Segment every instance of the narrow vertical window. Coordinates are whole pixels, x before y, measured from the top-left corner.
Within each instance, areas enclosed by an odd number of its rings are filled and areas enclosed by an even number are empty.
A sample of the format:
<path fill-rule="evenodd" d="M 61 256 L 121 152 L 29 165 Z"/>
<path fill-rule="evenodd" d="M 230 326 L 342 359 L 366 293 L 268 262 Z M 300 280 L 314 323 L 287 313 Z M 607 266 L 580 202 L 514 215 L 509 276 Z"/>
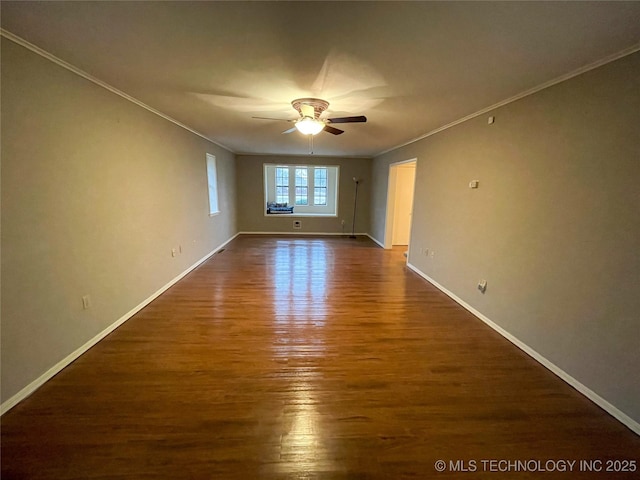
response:
<path fill-rule="evenodd" d="M 327 205 L 327 191 L 328 185 L 327 168 L 316 167 L 314 170 L 314 205 L 321 206 Z"/>
<path fill-rule="evenodd" d="M 306 167 L 296 167 L 295 170 L 295 205 L 308 205 L 308 176 L 307 178 L 308 170 Z"/>
<path fill-rule="evenodd" d="M 208 183 L 209 203 L 209 215 L 215 215 L 219 213 L 217 180 L 216 157 L 210 154 L 206 154 L 206 159 Z"/>
<path fill-rule="evenodd" d="M 275 184 L 276 188 L 276 203 L 289 203 L 289 171 L 288 167 L 276 167 L 276 180 Z"/>

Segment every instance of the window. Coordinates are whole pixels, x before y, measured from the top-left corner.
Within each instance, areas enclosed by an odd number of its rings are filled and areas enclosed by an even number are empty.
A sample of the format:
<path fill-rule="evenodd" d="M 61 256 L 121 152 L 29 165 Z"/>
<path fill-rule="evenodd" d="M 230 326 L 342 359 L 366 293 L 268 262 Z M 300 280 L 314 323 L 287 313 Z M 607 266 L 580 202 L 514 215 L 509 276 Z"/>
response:
<path fill-rule="evenodd" d="M 295 205 L 308 205 L 308 182 L 307 175 L 308 171 L 307 167 L 295 167 Z"/>
<path fill-rule="evenodd" d="M 215 215 L 219 213 L 218 200 L 217 177 L 216 161 L 216 157 L 210 154 L 206 154 L 206 160 L 208 184 L 209 202 L 209 216 Z"/>
<path fill-rule="evenodd" d="M 277 214 L 287 214 L 297 216 L 337 216 L 337 201 L 339 170 L 339 166 L 325 166 L 269 164 L 264 164 L 264 170 L 266 215 Z"/>
<path fill-rule="evenodd" d="M 327 205 L 327 168 L 315 168 L 314 173 L 314 205 Z"/>
<path fill-rule="evenodd" d="M 289 169 L 285 167 L 276 167 L 276 203 L 287 203 L 289 200 Z"/>

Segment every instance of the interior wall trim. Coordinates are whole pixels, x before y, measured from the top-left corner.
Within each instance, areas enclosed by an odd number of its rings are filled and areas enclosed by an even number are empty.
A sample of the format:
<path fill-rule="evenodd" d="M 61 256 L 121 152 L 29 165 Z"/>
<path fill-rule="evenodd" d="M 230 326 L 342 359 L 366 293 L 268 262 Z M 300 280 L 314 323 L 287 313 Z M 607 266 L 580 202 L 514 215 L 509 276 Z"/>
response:
<path fill-rule="evenodd" d="M 490 112 L 494 110 L 550 87 L 595 69 L 629 55 L 640 51 L 640 41 L 630 47 L 620 51 L 561 76 L 543 83 L 530 89 L 466 116 L 428 132 L 418 137 L 396 146 L 387 149 L 379 153 L 374 155 L 374 158 L 414 143 L 472 119 Z"/>
<path fill-rule="evenodd" d="M 608 413 L 638 435 L 640 435 L 640 424 L 576 379 L 532 348 L 504 329 L 450 291 L 431 278 L 415 266 L 408 262 L 406 266 L 452 299 L 506 339 L 523 351 L 539 363 Z"/>
<path fill-rule="evenodd" d="M 384 249 L 384 244 L 380 242 L 372 236 L 371 235 L 367 233 L 366 236 L 367 236 L 375 243 L 379 246 Z"/>
<path fill-rule="evenodd" d="M 254 232 L 244 231 L 239 233 L 239 235 L 287 235 L 310 236 L 349 236 L 352 234 L 345 232 L 346 233 L 326 232 Z M 372 240 L 375 243 L 382 248 L 384 248 L 383 244 L 376 239 L 368 233 L 356 233 L 355 236 L 365 236 Z"/>
<path fill-rule="evenodd" d="M 242 231 L 237 235 L 260 235 L 299 236 L 349 236 L 352 234 L 349 232 L 304 232 L 292 231 L 288 232 L 266 231 Z M 368 236 L 368 233 L 355 233 L 356 236 Z"/>
<path fill-rule="evenodd" d="M 307 154 L 296 154 L 284 153 L 278 154 L 274 153 L 234 152 L 238 157 L 272 157 L 285 158 L 289 157 L 298 158 L 305 156 Z M 338 158 L 341 159 L 367 159 L 371 160 L 373 157 L 370 155 L 351 155 L 329 154 L 323 154 L 318 156 L 314 155 L 309 158 L 316 159 L 321 159 L 325 158 L 330 159 Z M 305 165 L 305 163 L 298 163 L 301 165 Z"/>
<path fill-rule="evenodd" d="M 0 415 L 3 415 L 12 408 L 35 392 L 40 387 L 108 335 L 145 307 L 189 273 L 214 255 L 239 235 L 236 234 L 189 267 L 135 307 L 83 345 L 68 355 L 18 392 L 0 405 Z"/>
<path fill-rule="evenodd" d="M 78 68 L 20 37 L 0 27 L 0 36 L 5 38 L 29 50 L 79 76 L 113 93 L 182 128 L 232 153 L 235 153 L 230 148 L 223 145 L 200 132 L 199 132 L 171 117 L 103 81 Z"/>

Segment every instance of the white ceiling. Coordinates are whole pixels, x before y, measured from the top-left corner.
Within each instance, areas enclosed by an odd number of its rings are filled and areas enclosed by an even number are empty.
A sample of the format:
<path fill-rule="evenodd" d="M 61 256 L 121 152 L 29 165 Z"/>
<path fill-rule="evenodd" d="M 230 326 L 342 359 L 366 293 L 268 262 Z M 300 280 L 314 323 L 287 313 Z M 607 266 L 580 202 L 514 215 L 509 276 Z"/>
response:
<path fill-rule="evenodd" d="M 295 98 L 313 96 L 330 101 L 327 116 L 367 115 L 368 123 L 339 125 L 346 132 L 338 137 L 324 132 L 315 137 L 315 155 L 372 156 L 407 142 L 447 124 L 633 46 L 640 41 L 640 2 L 123 2 L 1 2 L 2 28 L 16 35 L 194 129 L 236 153 L 309 154 L 307 139 L 298 133 L 280 134 L 291 125 L 284 122 L 251 119 L 255 116 L 297 118 L 290 102 Z"/>

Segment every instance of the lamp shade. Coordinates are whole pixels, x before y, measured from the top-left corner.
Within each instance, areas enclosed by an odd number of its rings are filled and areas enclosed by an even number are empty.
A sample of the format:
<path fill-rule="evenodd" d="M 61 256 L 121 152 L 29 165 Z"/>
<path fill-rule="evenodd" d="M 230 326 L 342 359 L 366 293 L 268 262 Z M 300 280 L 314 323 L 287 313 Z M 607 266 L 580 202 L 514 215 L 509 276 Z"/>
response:
<path fill-rule="evenodd" d="M 305 117 L 294 124 L 298 131 L 306 135 L 315 135 L 319 133 L 323 130 L 325 126 L 324 122 L 309 117 Z"/>

